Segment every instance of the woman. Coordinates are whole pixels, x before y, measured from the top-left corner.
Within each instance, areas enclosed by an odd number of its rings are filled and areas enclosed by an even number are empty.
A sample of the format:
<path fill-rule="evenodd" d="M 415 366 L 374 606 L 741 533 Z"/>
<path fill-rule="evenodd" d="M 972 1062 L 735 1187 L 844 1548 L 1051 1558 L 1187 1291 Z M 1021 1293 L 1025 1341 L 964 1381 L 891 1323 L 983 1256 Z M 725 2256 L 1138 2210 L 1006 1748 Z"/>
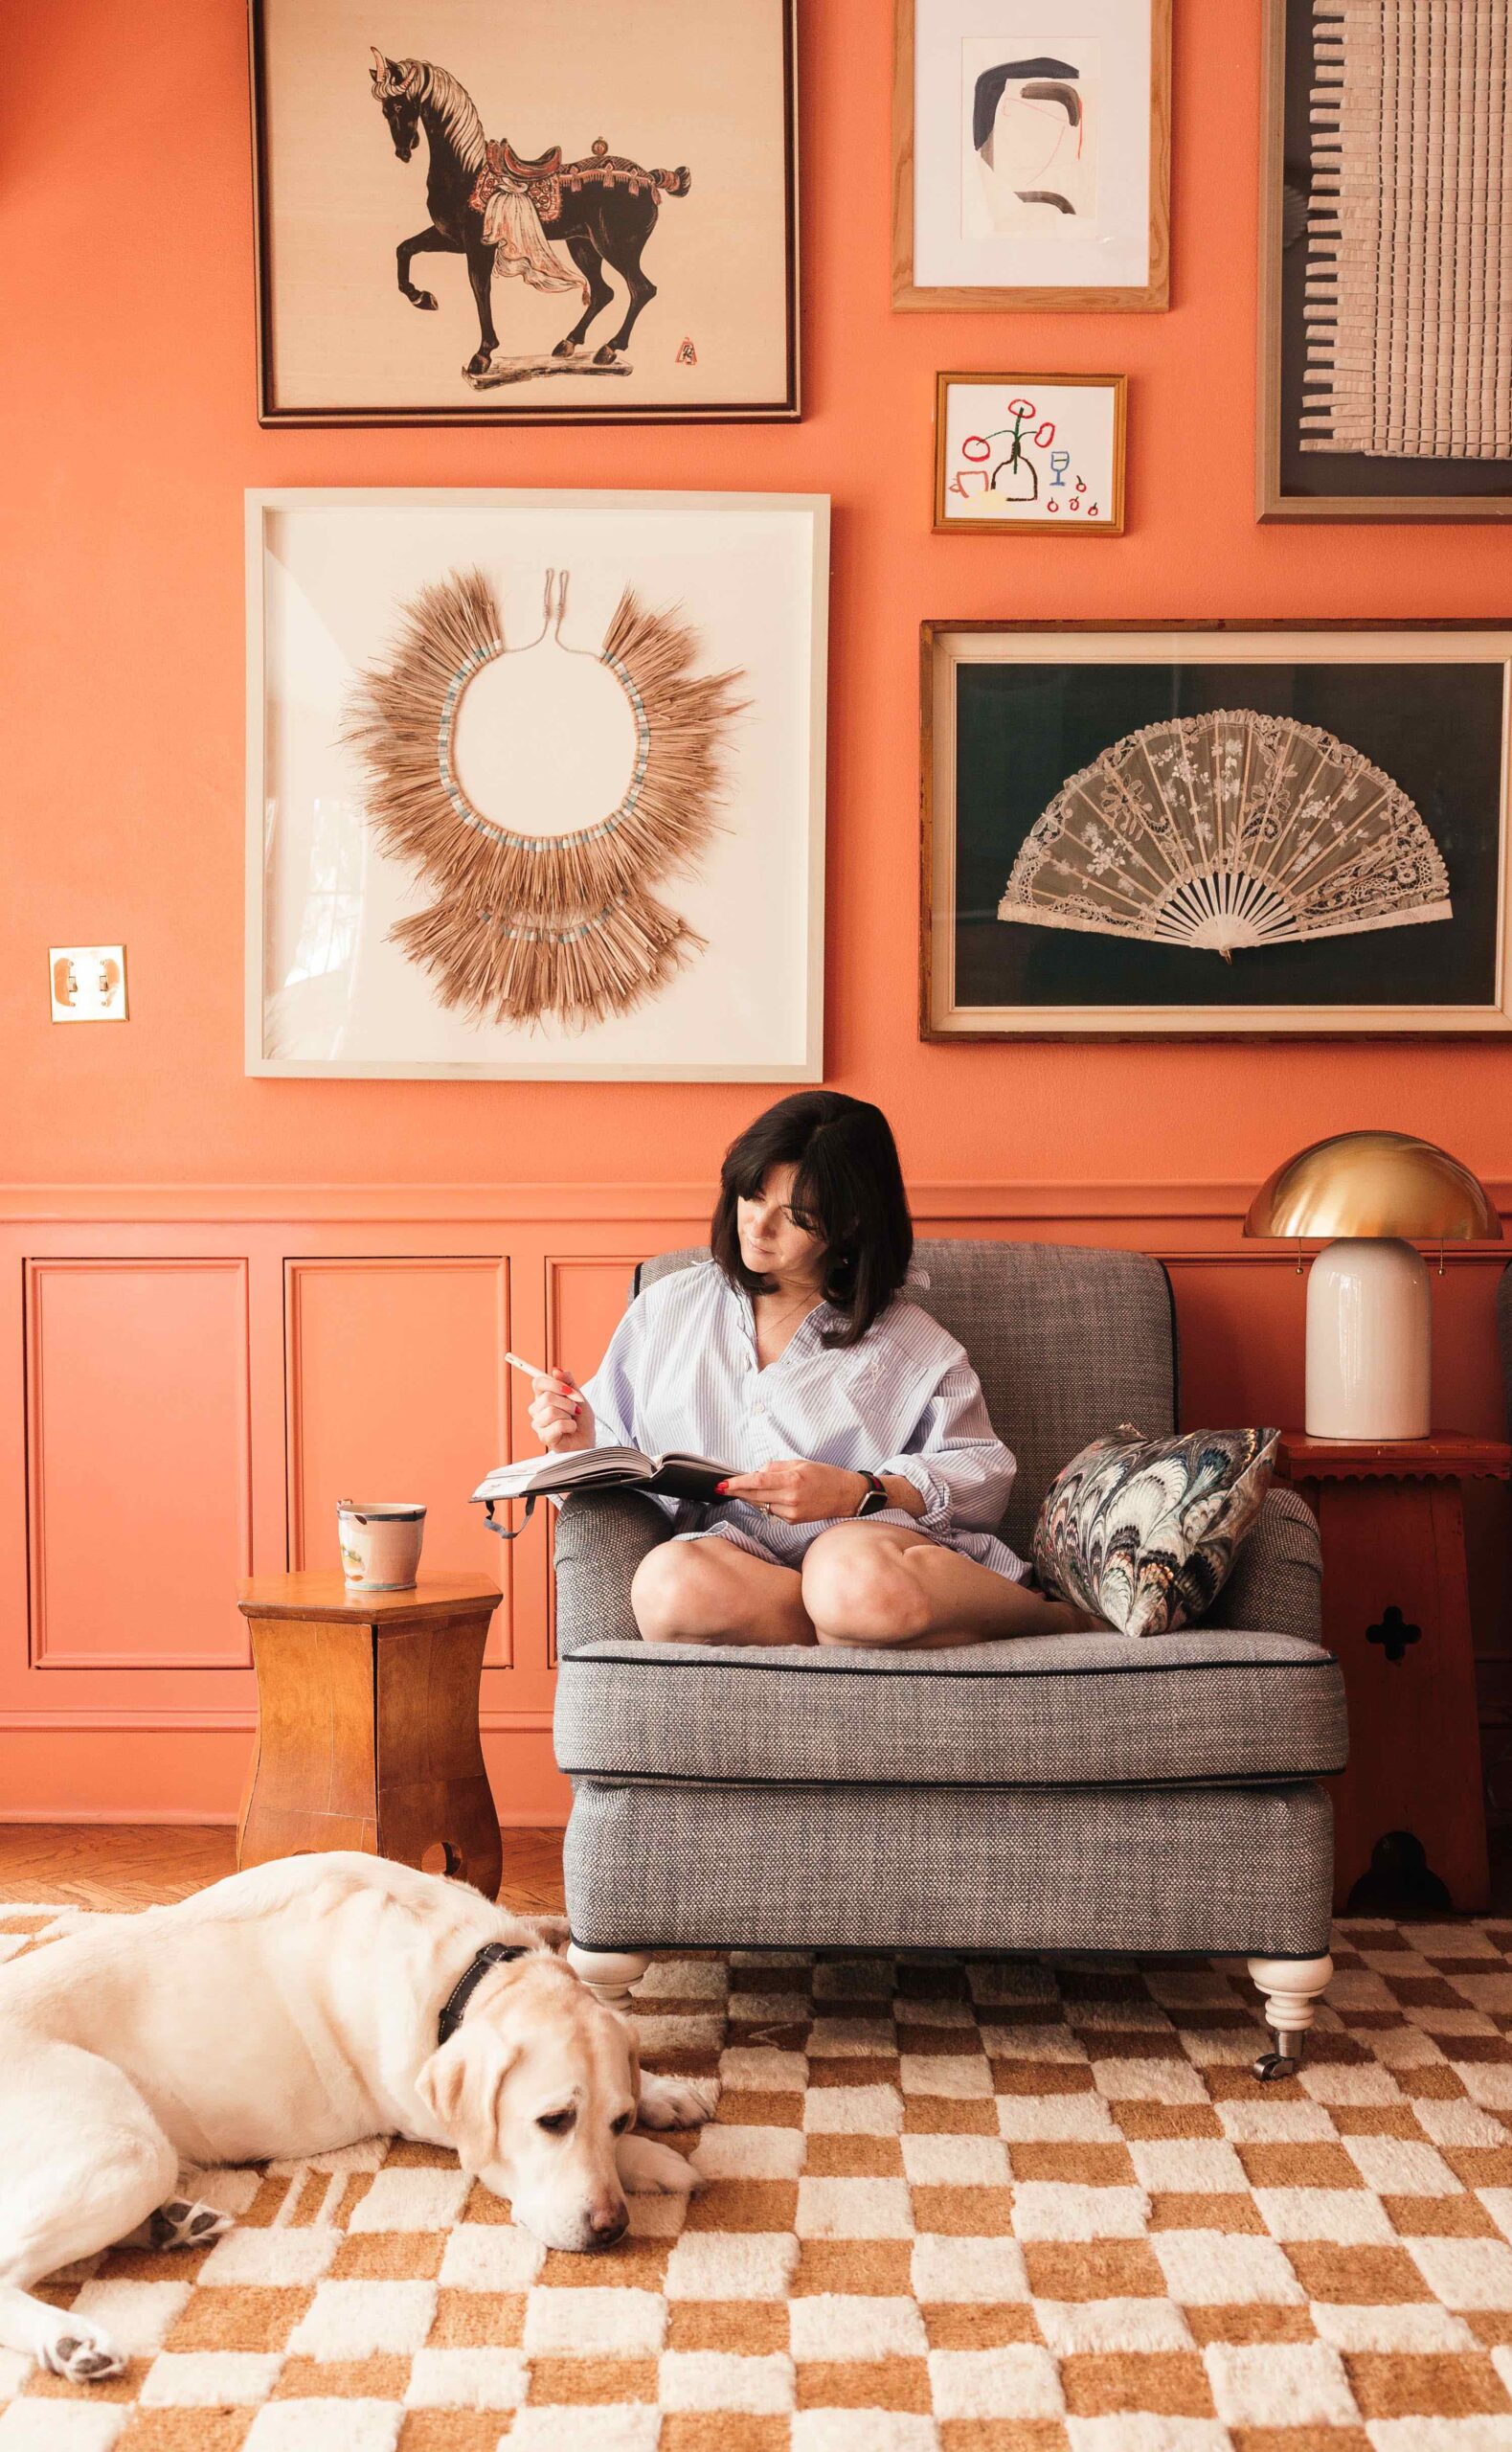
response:
<path fill-rule="evenodd" d="M 717 1507 L 665 1500 L 677 1531 L 642 1561 L 631 1592 L 636 1620 L 646 1640 L 695 1643 L 946 1646 L 1083 1627 L 1095 1622 L 1035 1590 L 1026 1566 L 995 1533 L 1014 1480 L 1015 1460 L 993 1434 L 979 1381 L 961 1346 L 923 1309 L 903 1297 L 914 1239 L 894 1142 L 879 1108 L 831 1091 L 784 1098 L 749 1126 L 726 1152 L 707 1262 L 658 1280 L 629 1306 L 594 1378 L 579 1392 L 562 1373 L 537 1379 L 530 1418 L 545 1448 L 557 1452 L 610 1442 L 712 1456 L 737 1463 Z"/>

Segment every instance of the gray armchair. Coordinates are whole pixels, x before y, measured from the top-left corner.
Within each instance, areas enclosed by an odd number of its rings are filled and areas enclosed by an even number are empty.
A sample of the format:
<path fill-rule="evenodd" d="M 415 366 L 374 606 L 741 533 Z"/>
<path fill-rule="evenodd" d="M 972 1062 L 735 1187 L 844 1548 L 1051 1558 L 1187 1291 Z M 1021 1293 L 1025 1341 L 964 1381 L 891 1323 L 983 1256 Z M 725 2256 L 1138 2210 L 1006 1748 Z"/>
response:
<path fill-rule="evenodd" d="M 1295 1492 L 1273 1487 L 1207 1623 L 1156 1640 L 1081 1634 L 929 1651 L 654 1645 L 641 1641 L 629 1604 L 635 1566 L 670 1530 L 653 1502 L 629 1494 L 573 1496 L 556 1527 L 557 1758 L 575 1786 L 564 1864 L 575 1963 L 603 1997 L 622 2002 L 659 1946 L 1244 1954 L 1264 1995 L 1275 2048 L 1256 2065 L 1263 2076 L 1289 2074 L 1329 1975 L 1332 1810 L 1318 1782 L 1345 1759 L 1344 1699 L 1338 1663 L 1320 1647 L 1320 1558 L 1315 1519 Z M 1142 1255 L 1054 1245 L 939 1240 L 918 1246 L 931 1283 L 916 1296 L 966 1347 L 1019 1471 L 1002 1533 L 1026 1555 L 1045 1488 L 1078 1447 L 1124 1420 L 1159 1436 L 1177 1419 L 1177 1356 L 1170 1285 L 1162 1266 Z M 643 1263 L 635 1287 L 708 1256 L 682 1250 Z"/>

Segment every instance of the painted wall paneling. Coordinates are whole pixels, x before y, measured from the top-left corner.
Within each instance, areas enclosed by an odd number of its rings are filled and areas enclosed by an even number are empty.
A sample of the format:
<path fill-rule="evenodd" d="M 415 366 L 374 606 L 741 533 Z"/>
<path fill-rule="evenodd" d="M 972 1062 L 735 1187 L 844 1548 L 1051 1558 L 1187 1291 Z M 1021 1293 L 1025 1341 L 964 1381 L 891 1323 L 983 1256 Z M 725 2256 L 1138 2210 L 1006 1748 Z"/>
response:
<path fill-rule="evenodd" d="M 516 1543 L 495 1543 L 467 1513 L 466 1493 L 488 1463 L 530 1448 L 528 1383 L 501 1364 L 503 1344 L 587 1377 L 623 1307 L 635 1257 L 702 1238 L 709 1189 L 540 1185 L 509 1189 L 434 1187 L 417 1195 L 374 1186 L 293 1193 L 256 1187 L 132 1195 L 84 1187 L 0 1197 L 0 1816 L 198 1819 L 234 1817 L 253 1735 L 256 1686 L 237 1643 L 233 1589 L 243 1555 L 261 1572 L 326 1557 L 338 1495 L 418 1496 L 431 1508 L 429 1562 L 483 1568 L 508 1593 L 508 1619 L 483 1678 L 483 1741 L 504 1823 L 560 1820 L 568 1798 L 551 1753 L 550 1527 L 541 1510 Z M 1171 1267 L 1182 1339 L 1185 1424 L 1295 1419 L 1300 1405 L 1304 1280 L 1286 1247 L 1244 1244 L 1238 1234 L 1245 1186 L 1024 1187 L 915 1184 L 919 1233 L 1050 1239 L 1150 1249 Z M 1495 1432 L 1504 1418 L 1492 1316 L 1501 1253 L 1455 1252 L 1434 1285 L 1436 1409 L 1454 1427 Z M 1505 1492 L 1486 1490 L 1485 1520 L 1469 1524 L 1478 1649 L 1506 1653 L 1508 1515 Z M 44 1666 L 31 1652 L 33 1561 L 40 1544 Z M 130 1564 L 115 1614 L 102 1578 L 118 1551 Z"/>

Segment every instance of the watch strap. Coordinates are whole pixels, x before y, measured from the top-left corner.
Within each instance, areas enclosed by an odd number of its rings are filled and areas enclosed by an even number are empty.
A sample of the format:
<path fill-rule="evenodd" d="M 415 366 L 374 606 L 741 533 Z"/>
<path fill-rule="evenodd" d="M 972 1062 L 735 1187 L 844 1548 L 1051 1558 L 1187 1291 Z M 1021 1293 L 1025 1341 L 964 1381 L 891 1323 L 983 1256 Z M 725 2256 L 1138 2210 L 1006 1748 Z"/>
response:
<path fill-rule="evenodd" d="M 869 1471 L 865 1473 L 868 1488 L 856 1510 L 857 1517 L 862 1518 L 878 1513 L 890 1505 L 891 1501 L 884 1483 L 877 1475 Z"/>

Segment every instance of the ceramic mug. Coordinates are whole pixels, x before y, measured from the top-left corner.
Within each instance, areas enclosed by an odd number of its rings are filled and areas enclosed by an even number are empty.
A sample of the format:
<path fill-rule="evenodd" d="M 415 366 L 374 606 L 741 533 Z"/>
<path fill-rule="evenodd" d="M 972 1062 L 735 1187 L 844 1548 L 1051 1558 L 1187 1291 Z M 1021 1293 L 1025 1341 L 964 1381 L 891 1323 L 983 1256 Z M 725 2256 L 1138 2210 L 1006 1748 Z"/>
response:
<path fill-rule="evenodd" d="M 423 1540 L 426 1507 L 417 1503 L 359 1503 L 341 1500 L 338 1504 L 338 1534 L 344 1578 L 350 1589 L 365 1591 L 403 1590 L 415 1587 Z"/>

